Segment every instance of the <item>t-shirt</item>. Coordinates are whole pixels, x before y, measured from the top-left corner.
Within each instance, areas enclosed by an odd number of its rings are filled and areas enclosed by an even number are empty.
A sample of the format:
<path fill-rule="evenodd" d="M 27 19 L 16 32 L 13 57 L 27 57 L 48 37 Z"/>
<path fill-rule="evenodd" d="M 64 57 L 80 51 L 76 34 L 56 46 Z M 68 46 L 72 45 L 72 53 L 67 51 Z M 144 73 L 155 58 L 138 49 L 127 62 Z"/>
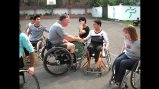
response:
<path fill-rule="evenodd" d="M 101 31 L 97 33 L 97 32 L 94 31 L 96 30 L 91 30 L 86 38 L 87 40 L 91 39 L 91 42 L 98 42 L 96 43 L 100 42 L 98 43 L 103 43 L 103 40 L 105 43 L 109 43 L 109 40 L 106 32 L 102 30 Z"/>
<path fill-rule="evenodd" d="M 88 35 L 90 30 L 88 26 L 87 26 L 84 28 L 82 29 L 85 30 L 86 33 L 82 34 L 79 35 L 80 38 L 84 38 L 88 36 L 86 35 Z"/>
<path fill-rule="evenodd" d="M 63 43 L 64 37 L 68 35 L 67 34 L 64 30 L 63 26 L 61 25 L 60 21 L 55 22 L 52 26 L 51 26 L 49 31 L 50 31 L 48 35 L 48 37 L 49 41 L 53 44 L 59 44 Z"/>
<path fill-rule="evenodd" d="M 32 25 L 29 27 L 29 31 L 30 35 L 29 37 L 30 41 L 40 41 L 38 40 L 42 39 L 43 34 L 44 30 L 46 32 L 50 32 L 46 29 L 47 28 L 41 25 L 39 26 Z"/>
<path fill-rule="evenodd" d="M 140 40 L 134 41 L 133 44 L 131 40 L 130 42 L 127 38 L 124 38 L 124 42 L 125 50 L 124 51 L 125 53 L 129 58 L 138 59 L 140 58 Z"/>
<path fill-rule="evenodd" d="M 34 24 L 30 23 L 32 22 L 28 23 L 27 28 L 28 26 L 27 33 L 29 32 L 29 27 Z"/>
<path fill-rule="evenodd" d="M 23 47 L 24 48 L 30 53 L 34 51 L 34 49 L 30 41 L 29 40 L 29 39 L 26 34 L 22 33 L 20 33 L 19 38 L 19 58 L 22 57 L 24 51 Z"/>

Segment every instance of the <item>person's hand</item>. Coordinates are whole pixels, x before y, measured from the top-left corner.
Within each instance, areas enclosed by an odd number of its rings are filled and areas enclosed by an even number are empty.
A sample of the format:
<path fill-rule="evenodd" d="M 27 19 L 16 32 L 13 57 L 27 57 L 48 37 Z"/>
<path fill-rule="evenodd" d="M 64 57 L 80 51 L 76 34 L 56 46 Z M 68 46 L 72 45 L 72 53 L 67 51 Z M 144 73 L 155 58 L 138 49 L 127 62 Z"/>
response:
<path fill-rule="evenodd" d="M 106 53 L 108 49 L 105 47 L 104 46 L 104 50 Z"/>
<path fill-rule="evenodd" d="M 78 37 L 77 41 L 83 43 L 85 41 L 83 39 L 79 38 Z"/>
<path fill-rule="evenodd" d="M 34 73 L 34 67 L 29 67 L 28 70 L 29 75 L 33 75 Z"/>
<path fill-rule="evenodd" d="M 68 43 L 69 41 L 68 42 L 65 38 L 63 41 L 64 43 Z"/>

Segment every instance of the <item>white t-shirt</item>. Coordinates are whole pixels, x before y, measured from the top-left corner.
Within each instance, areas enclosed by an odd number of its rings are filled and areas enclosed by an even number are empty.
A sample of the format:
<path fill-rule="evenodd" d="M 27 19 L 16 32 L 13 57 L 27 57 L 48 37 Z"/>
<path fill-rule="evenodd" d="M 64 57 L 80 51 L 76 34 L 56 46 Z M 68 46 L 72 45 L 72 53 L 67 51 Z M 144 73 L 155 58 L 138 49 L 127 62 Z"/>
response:
<path fill-rule="evenodd" d="M 101 31 L 101 32 L 96 33 L 95 30 L 91 30 L 86 38 L 88 41 L 91 37 L 95 36 L 94 37 L 100 36 L 98 37 L 103 37 L 105 43 L 109 43 L 109 40 L 106 32 L 102 30 Z"/>

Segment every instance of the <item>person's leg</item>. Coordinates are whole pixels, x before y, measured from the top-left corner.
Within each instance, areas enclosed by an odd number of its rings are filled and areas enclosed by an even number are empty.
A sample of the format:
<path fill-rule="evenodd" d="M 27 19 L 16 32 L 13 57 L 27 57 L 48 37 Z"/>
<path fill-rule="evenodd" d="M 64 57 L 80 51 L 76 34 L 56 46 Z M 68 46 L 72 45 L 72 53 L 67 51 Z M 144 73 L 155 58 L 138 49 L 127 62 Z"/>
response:
<path fill-rule="evenodd" d="M 127 59 L 128 58 L 125 53 L 123 53 L 119 55 L 115 60 L 113 64 L 114 64 L 115 69 L 114 80 L 116 81 L 117 76 L 118 74 L 120 63 L 121 61 Z"/>
<path fill-rule="evenodd" d="M 75 45 L 72 43 L 63 43 L 67 45 L 67 49 L 71 52 L 69 53 L 74 53 L 75 51 Z"/>
<path fill-rule="evenodd" d="M 75 45 L 72 43 L 63 43 L 67 45 L 67 47 L 66 48 L 70 51 L 71 55 L 72 60 L 73 58 L 73 63 L 76 63 L 76 57 L 74 51 L 75 53 Z"/>
<path fill-rule="evenodd" d="M 90 55 L 91 57 L 94 50 L 94 45 L 91 43 L 90 43 L 87 48 L 89 53 L 89 57 Z"/>
<path fill-rule="evenodd" d="M 39 41 L 30 41 L 32 45 L 34 48 L 35 49 L 36 49 L 37 43 Z"/>
<path fill-rule="evenodd" d="M 95 55 L 95 62 L 98 62 L 98 58 L 99 58 L 100 51 L 102 51 L 102 49 L 103 45 L 98 45 L 96 46 Z"/>
<path fill-rule="evenodd" d="M 126 70 L 127 69 L 131 69 L 133 66 L 137 61 L 136 59 L 124 59 L 126 60 L 121 60 L 118 72 L 117 79 L 116 77 L 116 82 L 121 83 L 122 80 L 125 74 Z"/>

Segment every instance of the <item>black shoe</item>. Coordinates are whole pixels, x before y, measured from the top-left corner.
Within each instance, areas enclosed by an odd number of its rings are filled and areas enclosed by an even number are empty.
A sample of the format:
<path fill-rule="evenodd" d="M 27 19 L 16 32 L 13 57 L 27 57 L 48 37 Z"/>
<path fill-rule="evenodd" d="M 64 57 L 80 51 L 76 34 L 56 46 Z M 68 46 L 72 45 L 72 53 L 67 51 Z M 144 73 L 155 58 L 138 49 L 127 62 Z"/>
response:
<path fill-rule="evenodd" d="M 77 64 L 75 63 L 74 62 L 71 68 L 74 72 L 77 71 Z"/>

